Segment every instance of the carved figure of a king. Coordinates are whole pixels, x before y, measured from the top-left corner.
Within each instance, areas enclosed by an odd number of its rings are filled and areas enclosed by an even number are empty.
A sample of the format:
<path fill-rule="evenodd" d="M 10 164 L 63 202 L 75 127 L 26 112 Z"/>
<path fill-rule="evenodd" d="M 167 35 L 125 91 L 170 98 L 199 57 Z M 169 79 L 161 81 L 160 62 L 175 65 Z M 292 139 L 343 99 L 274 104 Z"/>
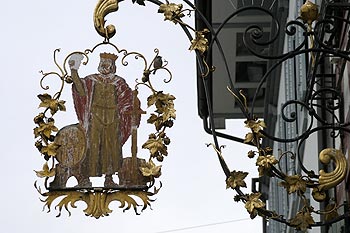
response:
<path fill-rule="evenodd" d="M 73 82 L 72 89 L 74 104 L 79 124 L 85 133 L 86 141 L 85 156 L 79 167 L 80 172 L 77 176 L 78 186 L 85 187 L 91 187 L 91 182 L 88 177 L 99 177 L 105 175 L 104 187 L 112 187 L 116 186 L 112 177 L 120 168 L 123 160 L 122 155 L 122 146 L 131 134 L 132 115 L 127 114 L 133 110 L 133 96 L 132 91 L 123 78 L 116 75 L 116 67 L 115 63 L 117 56 L 113 54 L 105 53 L 100 53 L 100 61 L 98 69 L 99 73 L 90 75 L 84 78 L 80 78 L 78 74 L 78 70 L 82 57 L 76 56 L 71 56 L 69 63 L 71 70 L 71 75 Z M 140 119 L 138 119 L 137 126 Z"/>

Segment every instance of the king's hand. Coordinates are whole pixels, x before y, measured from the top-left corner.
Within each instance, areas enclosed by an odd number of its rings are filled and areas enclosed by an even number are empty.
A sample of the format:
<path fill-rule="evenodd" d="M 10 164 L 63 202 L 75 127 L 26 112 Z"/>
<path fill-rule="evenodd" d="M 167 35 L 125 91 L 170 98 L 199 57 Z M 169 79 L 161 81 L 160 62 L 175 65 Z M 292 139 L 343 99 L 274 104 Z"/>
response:
<path fill-rule="evenodd" d="M 69 66 L 71 70 L 78 70 L 81 64 L 81 62 L 83 59 L 84 58 L 82 54 L 74 53 L 76 54 L 71 55 L 68 62 Z"/>

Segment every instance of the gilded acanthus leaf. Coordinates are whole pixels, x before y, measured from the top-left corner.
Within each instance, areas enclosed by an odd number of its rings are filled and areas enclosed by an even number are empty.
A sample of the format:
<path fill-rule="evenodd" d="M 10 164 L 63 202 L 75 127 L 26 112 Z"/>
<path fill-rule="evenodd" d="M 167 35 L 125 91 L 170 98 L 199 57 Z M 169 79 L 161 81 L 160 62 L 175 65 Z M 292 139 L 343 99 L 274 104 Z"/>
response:
<path fill-rule="evenodd" d="M 52 99 L 51 95 L 50 95 L 46 93 L 44 94 L 38 95 L 38 98 L 42 101 L 39 106 L 40 107 L 49 108 L 52 115 L 55 114 L 58 110 L 63 111 L 67 110 L 66 109 L 64 103 L 65 105 L 65 101 L 62 100 Z"/>
<path fill-rule="evenodd" d="M 143 176 L 148 177 L 156 177 L 156 178 L 160 176 L 161 174 L 161 165 L 157 166 L 154 164 L 152 160 L 149 161 L 149 162 L 143 165 L 139 168 L 142 173 Z"/>
<path fill-rule="evenodd" d="M 209 31 L 208 29 L 204 29 L 204 30 L 196 32 L 196 38 L 191 41 L 191 45 L 189 49 L 190 50 L 197 50 L 202 54 L 204 54 L 208 49 L 208 40 L 205 36 Z"/>
<path fill-rule="evenodd" d="M 248 199 L 245 205 L 245 207 L 250 214 L 250 216 L 252 219 L 256 217 L 258 213 L 256 209 L 260 208 L 264 208 L 265 207 L 265 203 L 264 202 L 260 200 L 261 194 L 262 193 L 253 193 L 248 196 Z"/>
<path fill-rule="evenodd" d="M 138 211 L 138 207 L 142 206 L 142 210 L 144 210 L 148 207 L 150 207 L 153 200 L 150 199 L 150 197 L 156 195 L 160 190 L 155 188 L 153 192 L 147 191 L 122 191 L 100 192 L 87 191 L 87 192 L 74 191 L 70 190 L 64 191 L 52 191 L 44 193 L 41 193 L 39 188 L 37 190 L 44 198 L 43 202 L 45 203 L 44 209 L 46 207 L 50 213 L 53 202 L 59 199 L 58 203 L 55 207 L 59 212 L 57 217 L 61 216 L 61 213 L 63 209 L 67 210 L 70 216 L 71 214 L 69 207 L 76 208 L 76 202 L 81 201 L 86 203 L 87 207 L 84 211 L 85 215 L 97 218 L 108 216 L 112 211 L 109 207 L 110 203 L 114 201 L 120 201 L 120 206 L 118 207 L 126 211 L 132 208 L 136 214 L 140 214 Z M 141 200 L 141 203 L 138 203 L 138 200 Z"/>
<path fill-rule="evenodd" d="M 246 187 L 246 184 L 244 180 L 248 174 L 248 172 L 236 171 L 232 171 L 226 181 L 226 188 L 230 188 L 235 189 L 237 187 Z"/>
<path fill-rule="evenodd" d="M 42 170 L 40 171 L 35 171 L 37 176 L 41 178 L 48 177 L 53 177 L 55 174 L 55 169 L 53 168 L 49 169 L 49 167 L 47 163 L 47 161 L 43 166 Z"/>
<path fill-rule="evenodd" d="M 265 174 L 270 170 L 272 166 L 278 163 L 278 160 L 272 155 L 268 155 L 264 156 L 260 155 L 257 159 L 256 165 L 258 166 L 259 174 L 261 176 Z"/>
<path fill-rule="evenodd" d="M 43 146 L 40 153 L 45 154 L 49 156 L 56 156 L 57 152 L 57 149 L 61 146 L 59 145 L 54 142 L 47 145 L 48 146 Z"/>
<path fill-rule="evenodd" d="M 287 176 L 284 181 L 280 182 L 280 185 L 287 189 L 288 193 L 290 194 L 296 192 L 303 194 L 306 190 L 306 186 L 307 182 L 305 180 L 304 181 L 300 175 L 295 175 L 291 176 Z"/>
<path fill-rule="evenodd" d="M 167 4 L 161 4 L 159 9 L 158 12 L 159 13 L 164 13 L 165 19 L 163 20 L 168 20 L 173 22 L 176 24 L 177 24 L 179 19 L 185 16 L 182 12 L 183 5 L 182 4 L 168 3 L 167 1 Z"/>
<path fill-rule="evenodd" d="M 311 229 L 311 225 L 315 223 L 312 216 L 311 217 L 311 212 L 307 209 L 309 208 L 304 208 L 303 210 L 298 212 L 295 217 L 290 220 L 290 224 L 298 230 L 306 231 L 308 228 Z"/>

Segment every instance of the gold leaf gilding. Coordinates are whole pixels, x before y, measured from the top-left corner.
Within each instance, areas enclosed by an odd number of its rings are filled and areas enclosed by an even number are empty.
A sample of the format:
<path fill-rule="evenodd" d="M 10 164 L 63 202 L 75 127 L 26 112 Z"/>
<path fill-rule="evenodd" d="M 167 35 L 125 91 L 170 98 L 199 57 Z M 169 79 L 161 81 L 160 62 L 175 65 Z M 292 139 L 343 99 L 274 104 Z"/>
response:
<path fill-rule="evenodd" d="M 197 50 L 202 54 L 204 54 L 208 49 L 208 39 L 204 36 L 210 31 L 207 29 L 205 29 L 201 31 L 196 31 L 196 38 L 191 41 L 191 45 L 189 49 L 190 50 Z"/>
<path fill-rule="evenodd" d="M 334 170 L 328 173 L 321 169 L 319 173 L 320 174 L 319 179 L 319 185 L 313 189 L 312 193 L 313 197 L 316 201 L 323 201 L 326 197 L 325 191 L 334 187 L 341 183 L 345 179 L 348 168 L 347 160 L 343 153 L 339 150 L 332 148 L 326 148 L 320 152 L 319 157 L 320 161 L 324 164 L 329 164 L 333 160 L 336 166 L 335 166 Z"/>
<path fill-rule="evenodd" d="M 47 146 L 43 146 L 41 150 L 41 153 L 46 154 L 49 156 L 56 156 L 57 152 L 57 149 L 61 146 L 57 144 L 53 142 L 53 143 L 48 144 Z"/>
<path fill-rule="evenodd" d="M 182 4 L 168 3 L 166 4 L 161 4 L 159 8 L 158 13 L 164 13 L 165 19 L 163 20 L 168 20 L 174 22 L 175 24 L 179 22 L 178 21 L 179 19 L 185 16 L 182 12 L 183 5 Z"/>
<path fill-rule="evenodd" d="M 226 181 L 226 188 L 230 188 L 235 189 L 237 187 L 246 187 L 246 184 L 244 180 L 248 174 L 248 172 L 236 171 L 232 171 Z"/>
<path fill-rule="evenodd" d="M 304 180 L 302 178 L 300 175 L 294 175 L 292 176 L 287 176 L 285 179 L 285 181 L 280 182 L 280 185 L 287 189 L 288 193 L 290 194 L 296 192 L 300 193 L 301 194 L 305 193 L 306 189 L 306 184 L 308 183 Z"/>
<path fill-rule="evenodd" d="M 256 165 L 258 166 L 259 174 L 261 176 L 263 175 L 270 170 L 272 166 L 278 163 L 278 160 L 272 155 L 267 155 L 265 156 L 259 156 L 257 159 Z"/>
<path fill-rule="evenodd" d="M 118 0 L 99 0 L 95 8 L 94 15 L 94 24 L 95 28 L 99 35 L 106 38 L 110 38 L 114 36 L 116 32 L 114 25 L 109 25 L 105 26 L 105 21 L 106 23 L 105 17 L 110 13 L 114 12 L 118 10 Z"/>
<path fill-rule="evenodd" d="M 45 93 L 45 94 L 38 95 L 38 98 L 42 101 L 39 106 L 40 107 L 42 107 L 50 109 L 51 114 L 54 115 L 58 110 L 62 111 L 66 111 L 65 103 L 66 102 L 62 100 L 52 99 L 51 95 Z"/>
<path fill-rule="evenodd" d="M 156 177 L 156 178 L 160 176 L 161 174 L 161 165 L 158 166 L 157 167 L 151 159 L 149 162 L 140 167 L 140 171 L 142 172 L 143 176 L 150 177 Z"/>
<path fill-rule="evenodd" d="M 249 128 L 255 133 L 257 133 L 264 128 L 266 128 L 266 125 L 264 121 L 258 120 L 249 120 L 244 122 L 246 123 L 245 127 Z"/>
<path fill-rule="evenodd" d="M 296 216 L 290 220 L 290 224 L 298 230 L 306 231 L 308 228 L 311 229 L 311 225 L 315 223 L 312 216 L 311 217 L 311 213 L 308 209 L 304 209 L 296 214 Z"/>
<path fill-rule="evenodd" d="M 43 165 L 43 169 L 40 171 L 35 171 L 37 176 L 41 178 L 47 177 L 51 177 L 55 176 L 55 169 L 53 168 L 49 169 L 49 167 L 47 163 L 47 162 Z"/>
<path fill-rule="evenodd" d="M 318 6 L 312 2 L 308 0 L 309 1 L 306 1 L 304 5 L 301 6 L 300 11 L 300 17 L 303 21 L 303 22 L 308 24 L 311 25 L 313 21 L 317 20 L 317 19 L 319 15 L 318 10 Z"/>
<path fill-rule="evenodd" d="M 262 193 L 253 193 L 248 196 L 248 199 L 245 205 L 245 207 L 250 214 L 250 216 L 252 219 L 256 217 L 258 213 L 256 209 L 259 208 L 264 208 L 266 204 L 260 200 L 261 194 Z"/>
<path fill-rule="evenodd" d="M 142 148 L 147 149 L 149 149 L 151 154 L 152 155 L 156 154 L 158 151 L 162 151 L 166 150 L 166 148 L 161 138 L 156 139 L 152 138 L 150 139 L 148 139 L 142 146 Z"/>
<path fill-rule="evenodd" d="M 149 206 L 152 201 L 149 197 L 158 193 L 159 189 L 155 188 L 153 192 L 145 191 L 100 191 L 96 190 L 83 192 L 77 191 L 53 191 L 41 194 L 39 189 L 38 191 L 42 196 L 47 197 L 43 201 L 50 212 L 53 203 L 57 198 L 62 198 L 59 202 L 55 207 L 60 213 L 56 216 L 59 217 L 63 208 L 67 210 L 70 216 L 69 206 L 73 208 L 78 207 L 74 204 L 79 201 L 83 201 L 87 204 L 87 208 L 84 211 L 85 215 L 97 218 L 107 216 L 113 211 L 109 208 L 109 204 L 113 201 L 119 201 L 120 203 L 119 208 L 123 208 L 123 211 L 129 210 L 132 206 L 136 214 L 138 214 L 138 208 L 140 205 L 135 198 L 135 197 L 141 200 L 143 204 L 142 210 L 144 210 Z"/>
<path fill-rule="evenodd" d="M 50 137 L 52 132 L 57 132 L 58 130 L 58 128 L 54 125 L 54 121 L 51 121 L 47 123 L 40 123 L 39 126 L 34 129 L 34 133 L 35 137 L 37 137 L 41 135 L 46 136 L 44 137 L 48 138 Z"/>

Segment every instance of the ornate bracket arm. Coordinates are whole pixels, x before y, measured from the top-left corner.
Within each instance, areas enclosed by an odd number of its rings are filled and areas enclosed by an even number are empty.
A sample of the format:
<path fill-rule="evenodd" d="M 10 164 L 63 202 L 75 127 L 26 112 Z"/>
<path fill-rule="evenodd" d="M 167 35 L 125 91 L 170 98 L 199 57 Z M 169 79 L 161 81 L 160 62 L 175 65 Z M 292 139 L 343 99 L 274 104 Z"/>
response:
<path fill-rule="evenodd" d="M 321 201 L 325 200 L 326 196 L 324 191 L 333 188 L 339 184 L 345 179 L 347 171 L 347 167 L 348 167 L 346 159 L 343 153 L 339 150 L 331 148 L 326 148 L 320 152 L 319 159 L 324 164 L 329 164 L 333 159 L 336 166 L 332 172 L 327 173 L 323 170 L 320 170 L 319 183 L 317 187 L 313 189 L 312 195 L 316 201 Z"/>
<path fill-rule="evenodd" d="M 106 20 L 104 18 L 110 13 L 114 12 L 118 10 L 118 0 L 99 0 L 99 1 L 96 6 L 94 12 L 94 24 L 95 28 L 98 33 L 98 34 L 107 39 L 107 40 L 115 35 L 116 31 L 115 26 L 113 25 L 107 25 L 105 28 L 105 24 Z"/>

